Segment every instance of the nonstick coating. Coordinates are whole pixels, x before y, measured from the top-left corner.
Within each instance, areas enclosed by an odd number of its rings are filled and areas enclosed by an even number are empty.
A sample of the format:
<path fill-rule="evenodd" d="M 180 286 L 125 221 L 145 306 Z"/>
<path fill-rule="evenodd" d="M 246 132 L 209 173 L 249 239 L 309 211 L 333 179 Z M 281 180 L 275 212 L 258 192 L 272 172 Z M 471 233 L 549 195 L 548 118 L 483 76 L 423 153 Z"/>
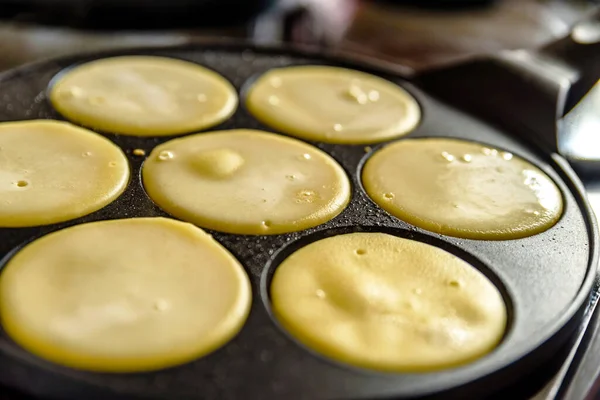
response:
<path fill-rule="evenodd" d="M 340 216 L 322 226 L 302 232 L 273 236 L 244 236 L 210 232 L 242 262 L 252 281 L 253 305 L 249 319 L 239 335 L 224 347 L 197 361 L 178 367 L 151 373 L 129 374 L 101 374 L 78 371 L 54 365 L 34 357 L 17 346 L 3 332 L 0 336 L 0 382 L 29 394 L 62 399 L 270 399 L 368 398 L 383 397 L 407 398 L 433 394 L 444 398 L 468 396 L 472 398 L 494 392 L 544 364 L 577 326 L 592 289 L 597 243 L 595 223 L 579 182 L 564 160 L 560 156 L 540 153 L 521 140 L 437 101 L 400 78 L 357 65 L 310 53 L 280 49 L 264 49 L 241 46 L 203 45 L 173 48 L 143 49 L 70 57 L 34 64 L 10 71 L 0 76 L 0 121 L 10 121 L 43 118 L 61 119 L 48 103 L 46 93 L 51 79 L 65 68 L 92 59 L 123 54 L 151 54 L 190 60 L 218 71 L 242 92 L 249 81 L 273 67 L 304 64 L 322 64 L 343 66 L 377 74 L 402 85 L 416 97 L 422 106 L 423 120 L 418 129 L 406 137 L 453 137 L 474 140 L 504 149 L 533 162 L 556 181 L 564 196 L 565 211 L 559 222 L 546 232 L 523 239 L 504 241 L 465 240 L 426 232 L 392 217 L 368 199 L 360 183 L 360 168 L 369 154 L 366 147 L 312 143 L 334 157 L 351 177 L 353 188 L 351 204 Z M 419 374 L 386 374 L 362 370 L 337 364 L 311 352 L 296 342 L 277 325 L 269 311 L 268 285 L 272 271 L 286 255 L 308 242 L 333 234 L 362 230 L 388 232 L 434 244 L 461 256 L 481 270 L 499 286 L 509 306 L 510 328 L 500 346 L 490 354 L 466 366 L 440 372 Z M 0 229 L 0 256 L 6 260 L 20 246 L 49 232 L 79 223 L 107 219 L 149 216 L 167 216 L 145 194 L 139 177 L 143 158 L 131 155 L 133 148 L 149 150 L 170 138 L 140 138 L 106 134 L 125 150 L 131 163 L 132 179 L 125 193 L 116 201 L 102 210 L 76 220 L 39 228 Z M 241 105 L 231 119 L 212 129 L 253 128 L 273 131 L 258 122 Z"/>

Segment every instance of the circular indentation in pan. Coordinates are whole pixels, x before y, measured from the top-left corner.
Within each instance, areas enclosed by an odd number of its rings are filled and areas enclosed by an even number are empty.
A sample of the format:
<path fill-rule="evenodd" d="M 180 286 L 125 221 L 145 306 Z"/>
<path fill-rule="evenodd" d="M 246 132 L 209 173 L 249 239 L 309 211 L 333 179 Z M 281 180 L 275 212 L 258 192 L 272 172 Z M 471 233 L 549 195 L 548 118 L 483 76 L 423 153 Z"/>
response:
<path fill-rule="evenodd" d="M 74 66 L 62 71 L 53 78 L 47 90 L 47 95 L 53 107 L 69 120 L 105 132 L 146 137 L 179 135 L 208 128 L 223 122 L 234 113 L 238 103 L 237 92 L 230 82 L 216 72 L 197 64 L 176 58 L 139 56 L 122 56 L 95 60 Z"/>
<path fill-rule="evenodd" d="M 261 294 L 265 305 L 274 322 L 294 340 L 311 353 L 354 368 L 363 367 L 368 370 L 396 373 L 433 372 L 465 365 L 481 358 L 496 349 L 501 338 L 507 337 L 512 319 L 512 303 L 508 291 L 500 279 L 483 263 L 475 257 L 437 238 L 404 230 L 368 226 L 364 227 L 349 227 L 315 232 L 285 246 L 276 253 L 266 266 L 261 281 Z M 462 326 L 462 318 L 471 319 L 477 307 L 470 309 L 468 295 L 455 297 L 457 308 L 441 309 L 453 301 L 461 281 L 487 299 L 480 298 L 494 315 L 489 317 L 475 318 L 480 322 L 465 322 L 464 328 L 483 329 L 476 337 L 487 336 L 491 341 L 478 350 L 472 340 L 449 351 L 456 337 L 436 350 L 431 349 L 441 344 L 423 337 L 445 337 L 444 329 L 433 328 L 438 318 L 446 324 L 454 321 Z M 323 246 L 328 242 L 344 247 L 352 243 L 360 247 L 347 254 L 323 250 L 318 258 L 331 260 L 322 267 L 335 270 L 337 263 L 346 262 L 334 275 L 323 270 L 322 275 L 300 275 L 299 256 L 315 246 Z M 402 267 L 405 272 L 386 270 L 385 260 L 375 261 L 378 255 L 373 241 L 382 243 L 381 251 L 393 258 L 397 258 L 399 268 L 405 256 L 412 261 Z M 425 262 L 423 273 L 432 274 L 416 287 L 410 288 L 411 267 L 420 260 Z M 408 311 L 398 306 L 405 301 L 423 305 L 432 315 L 421 315 L 412 308 Z M 295 302 L 281 291 L 281 285 L 298 291 L 299 298 Z M 273 290 L 277 290 L 277 299 L 284 302 L 277 313 L 271 297 Z M 273 284 L 272 279 L 282 267 L 288 268 L 285 276 Z M 451 287 L 445 300 L 439 298 L 442 287 Z M 382 341 L 389 340 L 390 348 L 375 350 Z M 316 261 L 313 254 L 305 267 L 312 268 Z M 403 343 L 404 338 L 415 338 L 414 346 Z M 291 280 L 289 268 L 293 268 L 297 279 Z M 360 289 L 360 283 L 370 281 L 372 285 Z M 391 318 L 395 321 L 406 321 L 406 325 L 388 322 Z M 357 280 L 352 278 L 353 273 L 360 273 L 362 277 Z M 392 329 L 401 340 L 391 339 Z M 363 257 L 371 258 L 366 265 L 360 261 Z M 430 269 L 430 265 L 438 265 L 440 269 Z M 309 290 L 316 296 L 309 299 Z M 422 318 L 433 319 L 425 324 Z M 322 286 L 316 282 L 325 279 Z M 460 314 L 461 309 L 471 312 Z M 324 327 L 328 320 L 333 323 Z M 398 246 L 395 251 L 390 246 Z"/>
<path fill-rule="evenodd" d="M 239 333 L 248 315 L 252 296 L 248 278 L 240 263 L 208 234 L 193 225 L 166 218 L 131 218 L 88 223 L 67 228 L 42 237 L 26 245 L 3 266 L 0 276 L 0 309 L 3 328 L 22 347 L 41 357 L 54 363 L 84 370 L 103 372 L 132 372 L 157 370 L 189 362 L 209 354 L 223 346 Z"/>
<path fill-rule="evenodd" d="M 330 156 L 314 147 L 298 140 L 257 130 L 230 130 L 203 133 L 172 140 L 155 148 L 143 165 L 142 174 L 145 190 L 160 207 L 177 217 L 204 227 L 223 232 L 252 235 L 271 235 L 304 230 L 327 222 L 342 212 L 350 201 L 351 186 L 348 178 L 339 164 Z"/>
<path fill-rule="evenodd" d="M 254 79 L 251 85 L 247 82 L 243 91 L 245 107 L 260 121 L 287 134 L 304 139 L 328 143 L 349 144 L 365 144 L 384 141 L 407 134 L 415 129 L 420 121 L 421 112 L 418 103 L 407 91 L 391 82 L 359 71 L 319 65 L 306 65 L 274 69 Z"/>
<path fill-rule="evenodd" d="M 362 160 L 359 171 L 361 186 L 371 200 L 397 218 L 429 231 L 454 237 L 483 240 L 501 240 L 518 239 L 540 233 L 550 228 L 561 218 L 563 209 L 563 196 L 553 180 L 531 163 L 513 153 L 482 143 L 438 137 L 401 139 L 376 149 Z"/>
<path fill-rule="evenodd" d="M 40 120 L 5 123 L 0 123 L 0 227 L 31 227 L 56 223 L 75 219 L 92 213 L 107 206 L 118 198 L 125 190 L 130 178 L 129 162 L 119 147 L 100 135 L 65 122 Z"/>

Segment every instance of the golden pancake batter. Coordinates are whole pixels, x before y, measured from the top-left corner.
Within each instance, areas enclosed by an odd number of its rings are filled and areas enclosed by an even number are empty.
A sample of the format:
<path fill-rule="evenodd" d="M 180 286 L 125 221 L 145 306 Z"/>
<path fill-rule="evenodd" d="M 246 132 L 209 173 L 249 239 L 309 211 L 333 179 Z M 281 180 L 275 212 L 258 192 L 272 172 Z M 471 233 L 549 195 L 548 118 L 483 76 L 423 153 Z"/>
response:
<path fill-rule="evenodd" d="M 30 352 L 55 363 L 81 369 L 106 372 L 132 372 L 159 369 L 187 362 L 211 352 L 227 343 L 241 328 L 248 314 L 251 300 L 251 291 L 248 278 L 239 262 L 219 244 L 202 230 L 190 224 L 163 218 L 141 218 L 96 222 L 75 226 L 48 235 L 29 244 L 10 260 L 0 276 L 0 317 L 4 328 L 15 341 Z"/>
<path fill-rule="evenodd" d="M 333 143 L 356 144 L 380 142 L 409 133 L 417 126 L 420 120 L 420 108 L 415 99 L 401 87 L 379 77 L 365 73 L 342 68 L 323 66 L 296 66 L 271 70 L 260 77 L 249 90 L 246 102 L 247 107 L 254 116 L 266 124 L 285 133 L 309 140 Z"/>
<path fill-rule="evenodd" d="M 194 135 L 164 143 L 153 150 L 143 166 L 142 175 L 145 188 L 150 197 L 163 209 L 176 217 L 204 227 L 230 233 L 255 235 L 283 233 L 302 230 L 322 224 L 338 215 L 350 201 L 350 183 L 342 167 L 328 155 L 312 146 L 296 140 L 278 135 L 254 130 L 231 130 Z"/>
<path fill-rule="evenodd" d="M 563 208 L 562 196 L 554 182 L 542 171 L 528 162 L 510 153 L 472 142 L 442 138 L 431 138 L 400 141 L 390 145 L 374 154 L 366 163 L 362 175 L 363 184 L 370 197 L 379 205 L 393 215 L 413 225 L 441 234 L 472 239 L 497 240 L 522 238 L 544 231 L 553 226 L 561 216 Z"/>
<path fill-rule="evenodd" d="M 237 106 L 238 99 L 234 87 L 222 76 L 197 64 L 181 60 L 151 56 L 123 56 L 92 61 L 78 66 L 58 77 L 50 92 L 50 99 L 53 105 L 63 116 L 82 125 L 108 132 L 138 136 L 159 136 L 180 134 L 203 129 L 219 124 L 231 116 Z"/>
<path fill-rule="evenodd" d="M 24 227 L 56 223 L 84 216 L 100 209 L 112 202 L 123 192 L 127 185 L 129 177 L 129 168 L 127 159 L 121 150 L 109 140 L 92 132 L 67 123 L 47 120 L 0 123 L 0 227 Z"/>
<path fill-rule="evenodd" d="M 504 335 L 507 318 L 507 311 L 501 295 L 494 285 L 479 271 L 450 253 L 426 244 L 381 233 L 354 233 L 327 238 L 310 244 L 292 254 L 275 271 L 271 287 L 272 307 L 277 318 L 290 334 L 310 348 L 332 359 L 359 367 L 388 372 L 424 372 L 457 366 L 479 358 L 494 349 Z"/>

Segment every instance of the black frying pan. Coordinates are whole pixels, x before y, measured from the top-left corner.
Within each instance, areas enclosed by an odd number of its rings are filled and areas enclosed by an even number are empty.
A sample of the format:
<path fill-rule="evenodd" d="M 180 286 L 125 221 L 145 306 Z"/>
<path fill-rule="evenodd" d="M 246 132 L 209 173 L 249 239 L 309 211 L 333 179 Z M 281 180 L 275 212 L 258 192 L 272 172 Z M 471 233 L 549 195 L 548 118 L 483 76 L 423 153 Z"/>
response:
<path fill-rule="evenodd" d="M 230 80 L 243 95 L 245 87 L 257 76 L 274 67 L 307 64 L 325 64 L 357 69 L 381 76 L 406 88 L 417 98 L 423 110 L 423 123 L 407 137 L 455 137 L 486 143 L 511 152 L 534 163 L 554 179 L 564 194 L 565 211 L 557 225 L 543 233 L 523 239 L 504 241 L 482 241 L 458 239 L 427 232 L 390 216 L 368 199 L 360 184 L 360 168 L 369 155 L 363 147 L 312 143 L 337 159 L 353 181 L 353 197 L 350 205 L 338 218 L 311 230 L 275 236 L 244 236 L 210 232 L 242 262 L 252 281 L 254 298 L 251 314 L 240 334 L 224 347 L 207 356 L 186 365 L 150 373 L 130 374 L 101 374 L 79 371 L 54 365 L 27 353 L 2 333 L 0 337 L 0 383 L 28 396 L 63 399 L 215 399 L 424 398 L 479 398 L 510 390 L 510 397 L 525 397 L 525 393 L 510 388 L 533 371 L 546 371 L 596 303 L 591 300 L 598 257 L 598 236 L 595 219 L 585 197 L 583 186 L 565 158 L 547 144 L 556 131 L 542 123 L 536 131 L 519 119 L 527 114 L 513 101 L 504 100 L 501 108 L 511 109 L 515 117 L 508 121 L 494 117 L 501 113 L 487 97 L 491 93 L 479 91 L 482 112 L 475 113 L 469 104 L 476 103 L 475 75 L 499 71 L 498 82 L 511 76 L 534 84 L 518 88 L 535 101 L 536 78 L 529 78 L 527 70 L 510 69 L 500 57 L 411 78 L 357 62 L 307 51 L 216 43 L 110 52 L 57 59 L 24 66 L 0 75 L 0 121 L 9 121 L 42 118 L 62 119 L 47 102 L 46 93 L 52 78 L 64 69 L 93 59 L 128 54 L 152 54 L 189 60 L 214 69 Z M 381 231 L 434 244 L 470 261 L 500 287 L 509 307 L 510 326 L 500 346 L 490 354 L 463 367 L 427 374 L 382 374 L 341 365 L 306 350 L 281 329 L 270 313 L 268 286 L 273 271 L 285 256 L 307 243 L 328 236 L 351 231 Z M 55 230 L 83 222 L 126 217 L 167 216 L 145 194 L 138 174 L 143 160 L 130 154 L 134 148 L 149 150 L 170 138 L 137 138 L 102 132 L 128 153 L 133 177 L 123 196 L 102 210 L 76 220 L 38 228 L 0 229 L 0 256 L 4 263 L 24 244 Z M 213 129 L 250 128 L 272 130 L 257 121 L 241 106 L 232 118 Z M 547 115 L 532 107 L 540 121 L 556 120 L 559 111 Z M 507 96 L 512 87 L 506 86 L 498 95 Z M 544 96 L 531 105 L 546 103 Z"/>

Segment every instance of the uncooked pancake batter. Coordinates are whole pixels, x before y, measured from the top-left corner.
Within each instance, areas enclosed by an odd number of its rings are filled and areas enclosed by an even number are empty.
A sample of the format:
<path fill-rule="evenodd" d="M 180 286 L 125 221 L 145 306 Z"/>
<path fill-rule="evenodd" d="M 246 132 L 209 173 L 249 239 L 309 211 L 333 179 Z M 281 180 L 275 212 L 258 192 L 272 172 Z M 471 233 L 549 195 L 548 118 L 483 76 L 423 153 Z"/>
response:
<path fill-rule="evenodd" d="M 439 138 L 401 140 L 377 152 L 366 162 L 362 175 L 363 184 L 370 197 L 379 205 L 393 215 L 413 225 L 438 233 L 470 239 L 514 239 L 529 236 L 546 230 L 554 225 L 562 214 L 563 205 L 561 193 L 552 180 L 542 171 L 528 162 L 510 153 L 476 143 L 453 139 Z"/>
<path fill-rule="evenodd" d="M 502 296 L 494 285 L 479 271 L 450 253 L 426 244 L 381 233 L 353 233 L 328 238 L 314 242 L 295 252 L 276 268 L 271 286 L 272 307 L 276 317 L 292 336 L 308 347 L 332 359 L 359 367 L 388 372 L 424 372 L 457 366 L 479 358 L 494 349 L 502 338 L 506 328 L 507 312 Z"/>
<path fill-rule="evenodd" d="M 106 372 L 132 372 L 159 369 L 187 362 L 207 354 L 224 345 L 241 329 L 249 312 L 251 297 L 249 280 L 241 265 L 229 252 L 202 230 L 190 224 L 163 218 L 140 218 L 96 222 L 75 226 L 50 234 L 27 245 L 10 260 L 0 275 L 0 317 L 5 330 L 17 343 L 34 354 L 58 364 L 81 369 Z"/>
<path fill-rule="evenodd" d="M 92 132 L 67 123 L 47 120 L 0 123 L 0 227 L 22 227 L 51 224 L 77 218 L 99 210 L 113 201 L 123 192 L 127 185 L 129 177 L 129 167 L 127 159 L 121 150 L 109 140 Z"/>
<path fill-rule="evenodd" d="M 338 215 L 350 201 L 350 183 L 341 166 L 327 154 L 308 144 L 275 134 L 251 130 L 231 130 L 194 135 L 164 143 L 153 150 L 143 166 L 142 175 L 145 188 L 150 197 L 163 209 L 176 217 L 207 228 L 230 233 L 255 235 L 283 233 L 302 230 L 322 224 Z"/>
<path fill-rule="evenodd" d="M 274 69 L 261 76 L 249 89 L 246 104 L 254 116 L 266 124 L 285 133 L 309 140 L 333 143 L 350 144 L 373 143 L 383 141 L 409 133 L 417 126 L 420 120 L 420 108 L 415 99 L 404 89 L 384 79 L 365 73 L 342 68 L 323 66 L 295 66 L 284 68 Z"/>
<path fill-rule="evenodd" d="M 51 88 L 50 99 L 53 105 L 63 116 L 82 125 L 108 132 L 139 136 L 160 136 L 186 133 L 207 128 L 219 124 L 231 116 L 237 106 L 238 101 L 235 89 L 225 78 L 215 72 L 196 64 L 186 61 L 161 57 L 145 56 L 123 56 L 92 61 L 76 67 L 59 76 Z"/>

